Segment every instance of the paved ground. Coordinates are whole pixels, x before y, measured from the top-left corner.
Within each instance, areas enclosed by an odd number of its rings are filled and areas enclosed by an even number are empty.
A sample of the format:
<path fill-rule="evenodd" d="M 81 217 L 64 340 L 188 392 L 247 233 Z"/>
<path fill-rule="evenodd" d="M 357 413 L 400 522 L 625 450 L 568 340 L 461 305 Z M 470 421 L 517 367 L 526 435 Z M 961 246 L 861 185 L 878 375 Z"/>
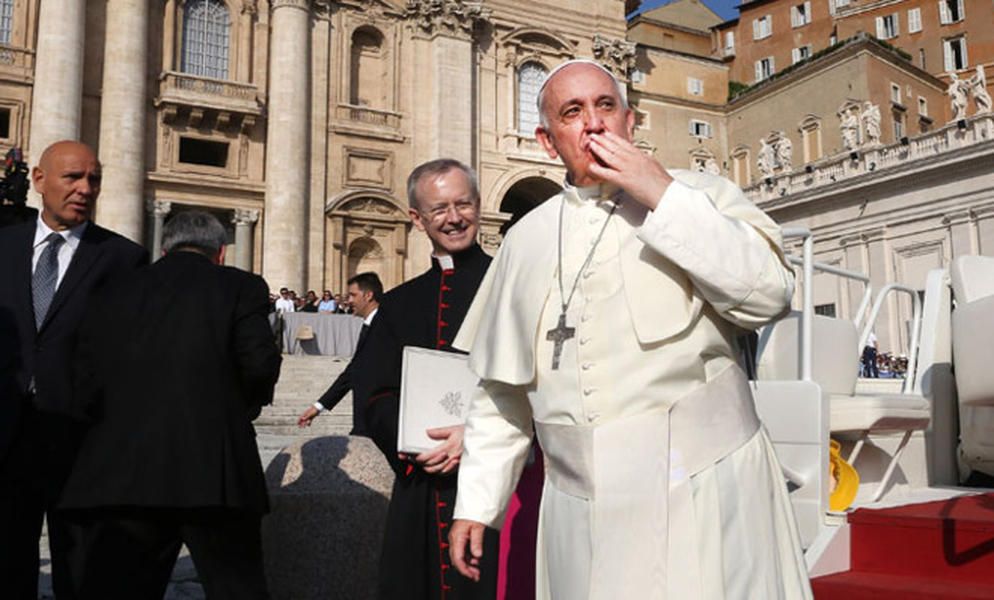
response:
<path fill-rule="evenodd" d="M 267 407 L 256 422 L 257 440 L 263 467 L 267 466 L 281 449 L 299 440 L 331 434 L 347 435 L 351 424 L 351 398 L 347 397 L 333 412 L 321 415 L 311 428 L 302 430 L 296 427 L 296 418 L 305 407 L 313 403 L 347 365 L 348 359 L 331 357 L 285 356 L 273 406 Z M 206 600 L 191 558 L 184 546 L 177 562 L 164 600 Z M 39 597 L 44 600 L 52 600 L 51 573 L 47 538 L 43 537 L 41 541 L 42 564 L 40 576 Z"/>

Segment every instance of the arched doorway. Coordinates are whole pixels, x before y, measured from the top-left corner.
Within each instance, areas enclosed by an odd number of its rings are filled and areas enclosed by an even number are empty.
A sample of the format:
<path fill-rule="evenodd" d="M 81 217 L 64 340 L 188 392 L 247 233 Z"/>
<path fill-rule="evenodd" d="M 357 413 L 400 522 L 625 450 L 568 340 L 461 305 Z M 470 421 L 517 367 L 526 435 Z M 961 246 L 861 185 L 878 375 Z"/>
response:
<path fill-rule="evenodd" d="M 347 279 L 360 272 L 372 271 L 378 274 L 387 290 L 404 281 L 404 261 L 407 251 L 407 238 L 410 222 L 406 212 L 390 197 L 378 191 L 368 190 L 349 191 L 330 201 L 326 207 L 326 269 L 325 280 L 327 288 L 336 291 L 345 291 Z"/>
<path fill-rule="evenodd" d="M 511 214 L 511 219 L 501 227 L 500 232 L 502 236 L 522 217 L 544 201 L 560 192 L 562 187 L 548 179 L 536 176 L 523 179 L 515 183 L 505 194 L 500 204 L 499 211 Z"/>

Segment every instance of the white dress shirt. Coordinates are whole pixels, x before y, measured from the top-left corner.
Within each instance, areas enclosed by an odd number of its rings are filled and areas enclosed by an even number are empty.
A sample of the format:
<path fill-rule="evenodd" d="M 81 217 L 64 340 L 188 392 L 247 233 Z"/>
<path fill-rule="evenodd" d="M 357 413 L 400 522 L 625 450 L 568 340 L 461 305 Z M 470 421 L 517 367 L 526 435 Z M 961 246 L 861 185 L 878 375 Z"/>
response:
<path fill-rule="evenodd" d="M 53 230 L 44 222 L 39 213 L 33 245 L 32 268 L 33 273 L 43 252 L 47 246 L 46 238 L 52 233 L 57 233 L 64 237 L 66 243 L 59 248 L 58 255 L 58 274 L 56 288 L 60 285 L 89 222 L 85 222 L 70 229 L 57 232 Z"/>

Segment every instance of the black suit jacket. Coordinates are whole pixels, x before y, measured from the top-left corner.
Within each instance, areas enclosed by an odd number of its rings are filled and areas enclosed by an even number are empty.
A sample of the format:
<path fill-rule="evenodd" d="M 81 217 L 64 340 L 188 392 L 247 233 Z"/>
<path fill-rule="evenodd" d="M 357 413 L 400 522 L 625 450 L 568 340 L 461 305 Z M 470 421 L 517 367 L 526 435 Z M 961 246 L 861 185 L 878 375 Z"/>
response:
<path fill-rule="evenodd" d="M 357 345 L 352 358 L 349 363 L 332 384 L 317 401 L 328 411 L 332 410 L 353 387 L 353 371 L 360 360 L 359 356 L 365 345 L 370 325 L 363 324 Z M 362 407 L 362 403 L 353 400 L 353 428 L 350 435 L 366 435 Z"/>
<path fill-rule="evenodd" d="M 113 232 L 91 223 L 87 227 L 53 299 L 41 330 L 36 330 L 31 289 L 33 244 L 37 221 L 0 228 L 0 367 L 5 375 L 0 376 L 0 463 L 17 431 L 23 405 L 33 378 L 35 386 L 34 403 L 40 410 L 62 414 L 69 414 L 71 403 L 70 361 L 76 341 L 76 332 L 92 291 L 107 282 L 148 262 L 148 252 L 140 246 Z"/>
<path fill-rule="evenodd" d="M 117 281 L 95 294 L 80 330 L 76 363 L 77 407 L 94 421 L 85 437 L 62 498 L 62 508 L 121 506 L 164 507 L 229 507 L 261 512 L 268 510 L 268 499 L 252 422 L 265 404 L 271 403 L 281 361 L 267 318 L 268 286 L 261 277 L 232 268 L 218 266 L 199 253 L 174 251 L 149 267 Z"/>

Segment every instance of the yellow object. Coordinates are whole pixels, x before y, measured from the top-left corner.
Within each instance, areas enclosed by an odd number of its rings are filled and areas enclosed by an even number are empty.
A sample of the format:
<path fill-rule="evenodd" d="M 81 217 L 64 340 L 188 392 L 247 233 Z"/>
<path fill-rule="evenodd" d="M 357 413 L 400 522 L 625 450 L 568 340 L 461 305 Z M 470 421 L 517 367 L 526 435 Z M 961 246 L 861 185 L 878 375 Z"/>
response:
<path fill-rule="evenodd" d="M 830 440 L 830 477 L 833 485 L 830 495 L 829 504 L 830 510 L 838 512 L 845 511 L 852 503 L 857 493 L 860 480 L 856 470 L 840 456 L 840 443 L 834 440 Z"/>

